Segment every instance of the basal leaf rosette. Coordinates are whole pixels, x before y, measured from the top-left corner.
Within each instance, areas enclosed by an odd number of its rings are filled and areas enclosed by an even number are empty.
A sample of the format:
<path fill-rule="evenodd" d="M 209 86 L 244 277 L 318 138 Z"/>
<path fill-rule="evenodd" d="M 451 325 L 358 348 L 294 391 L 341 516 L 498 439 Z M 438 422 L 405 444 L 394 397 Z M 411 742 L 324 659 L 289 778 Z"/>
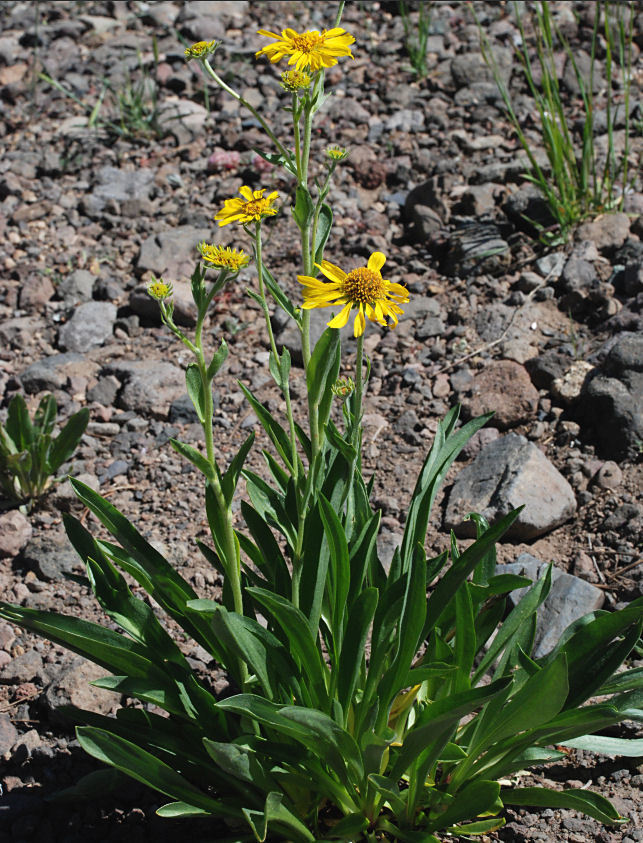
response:
<path fill-rule="evenodd" d="M 274 43 L 266 45 L 256 53 L 256 58 L 265 55 L 271 63 L 276 63 L 288 55 L 288 65 L 295 65 L 295 70 L 301 71 L 307 68 L 314 72 L 336 65 L 339 57 L 346 56 L 353 57 L 349 46 L 355 42 L 355 38 L 339 26 L 330 30 L 298 32 L 290 28 L 283 29 L 281 35 L 265 30 L 257 30 L 260 35 L 274 39 Z"/>
<path fill-rule="evenodd" d="M 354 307 L 357 311 L 354 323 L 354 336 L 358 337 L 362 335 L 365 329 L 365 318 L 384 326 L 395 327 L 398 323 L 398 316 L 404 312 L 399 305 L 410 301 L 407 288 L 383 278 L 380 271 L 387 259 L 382 252 L 374 252 L 369 258 L 367 266 L 354 269 L 348 273 L 332 263 L 325 260 L 315 265 L 330 282 L 330 284 L 309 276 L 298 276 L 298 280 L 304 287 L 304 297 L 303 310 L 334 305 L 343 305 L 341 312 L 326 324 L 332 328 L 343 328 L 347 323 Z"/>

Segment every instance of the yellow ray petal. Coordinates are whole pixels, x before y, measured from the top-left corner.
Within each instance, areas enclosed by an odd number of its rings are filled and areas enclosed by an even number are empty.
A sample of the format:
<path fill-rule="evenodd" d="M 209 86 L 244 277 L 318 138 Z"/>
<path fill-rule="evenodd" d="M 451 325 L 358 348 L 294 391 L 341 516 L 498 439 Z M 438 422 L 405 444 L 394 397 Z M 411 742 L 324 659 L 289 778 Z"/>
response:
<path fill-rule="evenodd" d="M 352 302 L 348 302 L 345 306 L 340 313 L 331 320 L 327 325 L 332 328 L 342 328 L 347 324 L 352 306 Z"/>
<path fill-rule="evenodd" d="M 253 193 L 250 187 L 246 186 L 239 187 L 239 193 L 249 202 L 253 201 L 254 199 Z M 235 201 L 240 201 L 238 200 L 232 200 Z"/>
<path fill-rule="evenodd" d="M 364 332 L 365 328 L 365 319 L 363 310 L 363 306 L 364 305 L 360 304 L 358 313 L 356 315 L 354 323 L 354 336 L 357 337 L 361 336 Z"/>
<path fill-rule="evenodd" d="M 348 275 L 339 267 L 324 259 L 320 264 L 315 264 L 326 277 L 332 281 L 333 281 L 342 285 Z"/>
<path fill-rule="evenodd" d="M 368 269 L 374 272 L 379 272 L 384 264 L 386 260 L 386 258 L 384 254 L 380 252 L 373 252 L 370 257 L 367 265 Z"/>

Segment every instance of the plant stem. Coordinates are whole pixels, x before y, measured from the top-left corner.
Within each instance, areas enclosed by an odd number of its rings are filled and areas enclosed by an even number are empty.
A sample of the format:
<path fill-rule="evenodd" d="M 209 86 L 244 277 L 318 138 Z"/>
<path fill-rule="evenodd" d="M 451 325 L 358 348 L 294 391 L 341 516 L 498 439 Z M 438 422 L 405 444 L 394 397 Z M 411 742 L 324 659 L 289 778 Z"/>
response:
<path fill-rule="evenodd" d="M 255 257 L 257 269 L 259 293 L 268 333 L 271 350 L 275 363 L 279 366 L 279 358 L 272 328 L 263 279 L 261 221 L 257 221 L 255 229 Z M 296 485 L 298 479 L 298 466 L 297 441 L 288 380 L 279 383 L 285 398 L 291 445 L 291 472 Z"/>
<path fill-rule="evenodd" d="M 202 64 L 213 80 L 223 89 L 250 111 L 259 122 L 266 133 L 275 145 L 286 161 L 292 160 L 290 154 L 284 147 L 270 128 L 265 120 L 257 110 L 239 94 L 222 80 L 210 65 L 207 59 L 203 59 Z"/>
<path fill-rule="evenodd" d="M 354 405 L 354 416 L 352 434 L 352 443 L 357 452 L 359 448 L 359 435 L 362 412 L 363 390 L 363 362 L 364 332 L 357 339 L 356 378 L 355 382 Z"/>

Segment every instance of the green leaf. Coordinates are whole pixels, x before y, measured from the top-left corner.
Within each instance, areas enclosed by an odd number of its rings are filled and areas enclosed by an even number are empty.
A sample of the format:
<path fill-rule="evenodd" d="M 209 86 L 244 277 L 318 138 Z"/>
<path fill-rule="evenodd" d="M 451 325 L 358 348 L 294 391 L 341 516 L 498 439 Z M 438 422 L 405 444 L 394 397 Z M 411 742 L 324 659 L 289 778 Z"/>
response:
<path fill-rule="evenodd" d="M 205 424 L 205 410 L 206 398 L 199 368 L 196 363 L 189 363 L 185 374 L 187 391 L 201 424 Z"/>
<path fill-rule="evenodd" d="M 86 407 L 71 416 L 59 434 L 53 441 L 49 451 L 48 466 L 47 466 L 49 473 L 54 473 L 59 469 L 61 465 L 71 457 L 79 443 L 89 421 L 89 411 Z"/>
<path fill-rule="evenodd" d="M 503 818 L 492 818 L 487 820 L 483 820 L 462 825 L 453 826 L 446 829 L 445 832 L 456 836 L 486 835 L 504 826 L 507 821 Z"/>
<path fill-rule="evenodd" d="M 294 305 L 288 296 L 279 285 L 264 263 L 262 263 L 262 271 L 264 283 L 277 303 L 282 309 L 286 313 L 299 325 L 300 323 L 300 318 Z"/>
<path fill-rule="evenodd" d="M 164 558 L 161 554 L 148 543 L 135 528 L 116 508 L 88 486 L 73 478 L 70 481 L 78 497 L 120 543 L 125 550 L 125 555 L 117 547 L 110 548 L 110 555 L 117 559 L 117 564 L 133 576 L 164 609 L 191 635 L 210 652 L 217 653 L 216 646 L 207 623 L 186 609 L 186 602 L 197 597 L 193 589 Z"/>
<path fill-rule="evenodd" d="M 98 760 L 126 773 L 140 782 L 173 798 L 178 799 L 212 814 L 223 816 L 233 816 L 234 812 L 221 801 L 215 800 L 196 788 L 169 766 L 135 744 L 113 733 L 93 727 L 83 726 L 76 729 L 77 738 L 83 749 L 90 755 Z"/>
<path fill-rule="evenodd" d="M 314 233 L 314 263 L 320 264 L 323 259 L 324 250 L 332 227 L 333 219 L 333 213 L 331 208 L 327 203 L 322 203 L 318 213 L 317 224 Z"/>
<path fill-rule="evenodd" d="M 291 444 L 287 433 L 284 429 L 274 418 L 268 409 L 241 383 L 238 383 L 240 387 L 280 456 L 286 466 L 292 473 L 291 458 Z"/>
<path fill-rule="evenodd" d="M 25 401 L 22 395 L 18 393 L 12 399 L 9 405 L 5 427 L 6 432 L 13 442 L 17 451 L 22 451 L 28 448 L 30 444 L 34 441 L 36 434 L 31 422 Z"/>
<path fill-rule="evenodd" d="M 401 551 L 402 568 L 406 571 L 410 565 L 414 551 L 418 544 L 424 545 L 431 509 L 439 488 L 449 468 L 460 451 L 477 430 L 484 426 L 491 417 L 492 413 L 470 421 L 454 434 L 453 430 L 459 414 L 459 407 L 455 406 L 439 424 L 433 445 L 425 461 L 417 481 L 410 504 Z"/>
<path fill-rule="evenodd" d="M 21 607 L 0 601 L 0 617 L 25 627 L 89 659 L 109 671 L 137 676 L 155 675 L 159 672 L 153 661 L 154 655 L 148 649 L 120 634 L 100 625 L 69 616 Z"/>
<path fill-rule="evenodd" d="M 212 481 L 215 475 L 212 467 L 205 456 L 202 453 L 192 446 L 179 440 L 171 438 L 170 443 L 174 450 L 193 464 L 208 480 Z"/>
<path fill-rule="evenodd" d="M 449 606 L 457 591 L 489 549 L 509 528 L 520 512 L 520 508 L 511 512 L 494 525 L 462 553 L 460 557 L 439 581 L 433 590 L 428 601 L 426 622 L 422 635 L 423 639 L 427 638 L 429 634 L 438 623 L 442 615 Z"/>
<path fill-rule="evenodd" d="M 259 552 L 252 555 L 253 560 L 276 593 L 283 595 L 291 595 L 291 577 L 283 555 L 275 538 L 267 523 L 253 507 L 243 500 L 241 506 L 241 513 Z M 243 546 L 246 553 L 250 552 L 247 541 Z"/>
<path fill-rule="evenodd" d="M 314 205 L 310 193 L 306 186 L 299 184 L 296 189 L 296 201 L 292 211 L 293 218 L 300 230 L 303 230 L 309 226 L 313 218 L 314 212 Z"/>
<path fill-rule="evenodd" d="M 637 667 L 614 675 L 601 686 L 600 691 L 600 695 L 622 692 L 634 689 L 639 689 L 643 687 L 643 667 Z"/>
<path fill-rule="evenodd" d="M 287 348 L 283 346 L 281 355 L 278 359 L 271 350 L 269 356 L 269 368 L 275 382 L 285 394 L 288 389 L 288 381 L 291 365 L 291 361 L 290 354 Z"/>
<path fill-rule="evenodd" d="M 319 501 L 320 513 L 324 529 L 324 534 L 329 547 L 330 561 L 327 588 L 331 609 L 331 629 L 336 650 L 340 649 L 343 637 L 343 623 L 350 580 L 350 569 L 348 547 L 345 531 L 335 511 L 324 496 L 320 494 Z"/>
<path fill-rule="evenodd" d="M 324 839 L 355 840 L 361 839 L 361 833 L 365 830 L 369 823 L 367 818 L 361 813 L 352 813 L 345 816 L 330 828 L 324 835 Z"/>
<path fill-rule="evenodd" d="M 378 590 L 374 588 L 365 588 L 351 606 L 338 664 L 338 674 L 337 697 L 341 705 L 346 717 L 351 703 L 353 699 L 365 653 L 365 647 L 369 630 L 378 601 Z"/>
<path fill-rule="evenodd" d="M 309 627 L 306 616 L 287 599 L 264 589 L 251 587 L 246 591 L 265 608 L 283 631 L 292 653 L 299 661 L 303 672 L 307 678 L 312 692 L 319 708 L 326 708 L 328 700 L 327 687 L 327 671 Z"/>
<path fill-rule="evenodd" d="M 57 414 L 57 405 L 53 395 L 47 395 L 41 399 L 35 414 L 33 426 L 38 433 L 42 435 L 50 435 L 53 431 Z"/>
<path fill-rule="evenodd" d="M 228 347 L 224 339 L 222 339 L 219 348 L 213 357 L 207 369 L 207 376 L 208 382 L 212 380 L 220 370 L 228 356 Z"/>
<path fill-rule="evenodd" d="M 287 539 L 291 548 L 295 548 L 297 543 L 297 530 L 288 513 L 285 497 L 276 491 L 258 475 L 245 469 L 243 475 L 246 481 L 247 490 L 254 508 L 259 512 L 263 519 L 281 532 Z"/>
<path fill-rule="evenodd" d="M 538 608 L 544 601 L 549 593 L 551 586 L 551 564 L 545 574 L 522 598 L 509 615 L 500 628 L 487 652 L 480 662 L 472 678 L 473 683 L 477 683 L 503 650 L 511 646 L 512 642 L 530 618 L 534 615 Z"/>
<path fill-rule="evenodd" d="M 142 678 L 134 678 L 127 676 L 114 675 L 99 678 L 89 683 L 95 687 L 110 691 L 122 696 L 127 696 L 158 707 L 172 714 L 182 718 L 186 718 L 186 709 L 182 701 L 181 696 L 169 676 L 163 677 L 158 675 L 156 683 L 153 676 Z M 189 707 L 188 716 L 194 711 L 193 707 Z"/>
<path fill-rule="evenodd" d="M 500 796 L 504 805 L 552 808 L 568 808 L 588 815 L 605 824 L 620 824 L 626 822 L 627 818 L 621 817 L 610 802 L 604 797 L 591 791 L 578 789 L 573 789 L 562 791 L 557 791 L 536 787 L 505 789 Z"/>
<path fill-rule="evenodd" d="M 63 802 L 78 802 L 95 800 L 113 792 L 119 786 L 124 782 L 124 776 L 117 770 L 112 768 L 96 770 L 85 775 L 73 785 L 56 792 L 45 798 L 45 801 L 54 803 Z"/>
<path fill-rule="evenodd" d="M 611 756 L 636 757 L 643 757 L 643 739 L 628 739 L 614 738 L 598 735 L 588 735 L 582 737 L 563 742 L 561 745 L 599 754 Z"/>
<path fill-rule="evenodd" d="M 209 814 L 209 811 L 190 805 L 184 802 L 176 801 L 162 806 L 157 809 L 156 814 L 161 817 L 168 818 L 199 816 L 205 816 Z"/>
<path fill-rule="evenodd" d="M 430 819 L 428 825 L 428 831 L 441 830 L 466 820 L 474 818 L 493 809 L 500 792 L 500 783 L 482 780 L 476 780 L 466 785 L 458 791 L 454 800 L 447 810 L 438 816 Z"/>
<path fill-rule="evenodd" d="M 332 388 L 339 374 L 341 352 L 339 330 L 327 327 L 315 346 L 306 372 L 307 386 L 310 406 L 315 408 L 318 418 L 319 429 L 322 431 L 328 420 L 333 397 Z"/>
<path fill-rule="evenodd" d="M 230 506 L 232 502 L 237 485 L 238 479 L 248 454 L 254 442 L 255 435 L 252 431 L 231 461 L 226 472 L 223 476 L 221 485 L 227 505 Z"/>
<path fill-rule="evenodd" d="M 191 278 L 191 290 L 194 301 L 199 311 L 203 308 L 206 296 L 204 283 L 206 272 L 199 262 L 197 262 Z"/>
<path fill-rule="evenodd" d="M 276 792 L 272 792 L 267 795 L 263 811 L 244 808 L 243 813 L 257 840 L 261 843 L 267 839 L 269 826 L 275 826 L 277 830 L 281 828 L 286 831 L 285 838 L 294 841 L 308 841 L 312 842 L 316 839 L 307 828 L 282 804 L 283 794 Z"/>

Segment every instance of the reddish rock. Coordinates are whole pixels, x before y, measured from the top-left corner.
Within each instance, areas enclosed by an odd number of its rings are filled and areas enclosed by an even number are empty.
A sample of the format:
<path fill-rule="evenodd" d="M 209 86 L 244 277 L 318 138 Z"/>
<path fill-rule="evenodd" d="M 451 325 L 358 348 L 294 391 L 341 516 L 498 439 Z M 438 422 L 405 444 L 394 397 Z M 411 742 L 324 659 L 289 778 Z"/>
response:
<path fill-rule="evenodd" d="M 469 392 L 463 402 L 463 408 L 468 417 L 476 417 L 493 410 L 495 414 L 490 424 L 501 430 L 509 429 L 531 419 L 536 411 L 539 397 L 537 391 L 533 385 L 527 372 L 523 366 L 511 360 L 493 361 L 475 376 Z"/>

